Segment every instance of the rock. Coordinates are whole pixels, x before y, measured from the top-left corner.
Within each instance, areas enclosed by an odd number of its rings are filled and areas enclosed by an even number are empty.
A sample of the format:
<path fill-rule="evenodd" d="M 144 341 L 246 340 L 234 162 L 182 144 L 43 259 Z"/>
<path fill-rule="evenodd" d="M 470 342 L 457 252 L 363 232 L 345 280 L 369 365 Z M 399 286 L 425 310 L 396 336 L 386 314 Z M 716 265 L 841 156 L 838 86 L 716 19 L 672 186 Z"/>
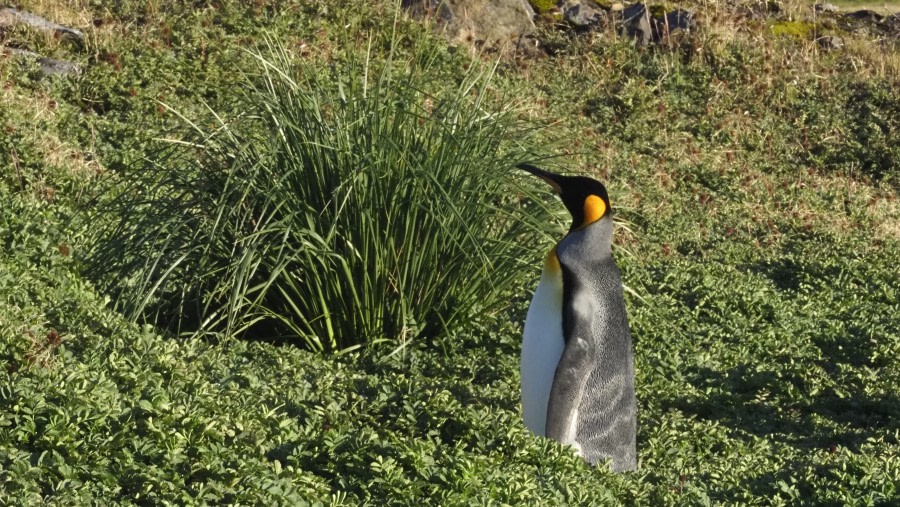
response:
<path fill-rule="evenodd" d="M 445 2 L 438 0 L 402 0 L 401 5 L 408 13 L 412 17 L 418 19 L 432 18 L 440 22 L 445 23 L 450 22 L 453 18 L 453 14 Z"/>
<path fill-rule="evenodd" d="M 561 6 L 563 21 L 580 30 L 599 29 L 606 25 L 607 17 L 607 11 L 598 4 L 589 0 L 568 0 Z"/>
<path fill-rule="evenodd" d="M 842 30 L 856 34 L 860 34 L 870 37 L 882 38 L 891 41 L 896 41 L 900 36 L 900 15 L 894 14 L 885 16 L 873 11 L 864 9 L 837 16 L 836 18 Z"/>
<path fill-rule="evenodd" d="M 40 66 L 39 71 L 42 76 L 63 75 L 70 75 L 80 73 L 80 68 L 76 63 L 68 61 L 54 59 L 45 57 L 42 57 L 37 60 Z"/>
<path fill-rule="evenodd" d="M 853 19 L 867 21 L 878 22 L 882 20 L 883 16 L 874 11 L 864 9 L 852 12 L 846 14 L 846 17 Z"/>
<path fill-rule="evenodd" d="M 900 12 L 888 16 L 884 19 L 883 24 L 889 35 L 894 36 L 892 37 L 896 38 L 900 37 Z"/>
<path fill-rule="evenodd" d="M 491 46 L 520 46 L 523 38 L 534 33 L 535 26 L 533 22 L 534 11 L 527 0 L 403 0 L 401 4 L 411 16 L 419 18 L 433 17 L 452 39 L 470 42 L 482 42 Z"/>
<path fill-rule="evenodd" d="M 817 42 L 821 48 L 827 51 L 836 50 L 842 48 L 844 44 L 843 38 L 836 36 L 827 35 L 829 36 L 823 36 L 816 39 Z"/>
<path fill-rule="evenodd" d="M 625 36 L 635 39 L 639 46 L 646 46 L 652 41 L 653 37 L 650 21 L 649 13 L 645 5 L 641 3 L 636 3 L 625 8 L 620 14 L 621 32 Z"/>
<path fill-rule="evenodd" d="M 12 26 L 16 24 L 24 24 L 39 30 L 66 37 L 72 38 L 80 42 L 84 40 L 84 34 L 80 31 L 76 29 L 57 24 L 46 19 L 31 13 L 11 8 L 2 8 L 0 11 L 0 28 L 5 27 Z"/>
<path fill-rule="evenodd" d="M 22 24 L 58 37 L 67 38 L 80 42 L 84 40 L 84 35 L 81 31 L 52 22 L 44 18 L 31 13 L 11 8 L 1 8 L 0 13 L 0 30 L 7 27 Z M 42 76 L 77 74 L 80 70 L 78 65 L 72 62 L 48 58 L 28 50 L 19 48 L 7 48 L 4 50 L 15 56 L 28 58 L 37 61 L 40 66 L 39 71 Z"/>
<path fill-rule="evenodd" d="M 665 37 L 679 33 L 696 31 L 697 25 L 692 11 L 680 9 L 675 9 L 659 19 L 654 19 L 654 40 L 658 40 Z"/>
<path fill-rule="evenodd" d="M 76 74 L 80 72 L 79 66 L 72 62 L 48 58 L 27 50 L 15 48 L 6 48 L 5 50 L 16 56 L 28 58 L 37 61 L 39 65 L 39 71 L 42 76 L 65 75 Z"/>
<path fill-rule="evenodd" d="M 839 8 L 835 5 L 828 2 L 824 2 L 822 3 L 818 3 L 814 5 L 814 10 L 819 13 L 829 13 L 838 12 Z"/>
<path fill-rule="evenodd" d="M 578 30 L 601 29 L 612 19 L 623 36 L 632 38 L 642 47 L 654 42 L 658 42 L 663 38 L 678 33 L 695 31 L 697 27 L 693 11 L 678 9 L 665 13 L 661 6 L 654 6 L 653 11 L 656 15 L 652 16 L 651 11 L 645 4 L 639 3 L 625 7 L 621 4 L 614 4 L 608 8 L 602 6 L 591 0 L 567 0 L 561 7 L 563 20 Z"/>

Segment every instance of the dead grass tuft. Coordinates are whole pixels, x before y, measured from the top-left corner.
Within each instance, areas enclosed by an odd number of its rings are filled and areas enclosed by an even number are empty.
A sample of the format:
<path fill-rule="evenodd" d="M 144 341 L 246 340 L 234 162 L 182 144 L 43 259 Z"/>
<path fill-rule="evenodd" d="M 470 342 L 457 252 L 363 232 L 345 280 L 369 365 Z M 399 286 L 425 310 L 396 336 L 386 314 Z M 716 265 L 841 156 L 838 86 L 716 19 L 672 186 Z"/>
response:
<path fill-rule="evenodd" d="M 31 331 L 26 331 L 25 334 L 28 338 L 30 342 L 30 346 L 24 357 L 28 364 L 33 366 L 36 365 L 45 368 L 49 368 L 53 364 L 54 353 L 61 344 L 63 339 L 59 332 L 55 329 L 51 329 L 42 336 L 38 333 Z"/>

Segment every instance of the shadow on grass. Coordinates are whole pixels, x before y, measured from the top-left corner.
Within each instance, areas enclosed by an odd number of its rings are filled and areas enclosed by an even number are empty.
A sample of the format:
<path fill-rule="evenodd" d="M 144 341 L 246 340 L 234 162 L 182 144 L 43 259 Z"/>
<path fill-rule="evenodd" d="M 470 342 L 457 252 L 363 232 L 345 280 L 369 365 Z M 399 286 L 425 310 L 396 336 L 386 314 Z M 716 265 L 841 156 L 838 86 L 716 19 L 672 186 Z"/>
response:
<path fill-rule="evenodd" d="M 810 449 L 832 449 L 840 444 L 856 453 L 867 438 L 900 429 L 900 397 L 895 393 L 879 396 L 868 395 L 859 387 L 842 396 L 831 390 L 826 390 L 810 398 L 781 402 L 772 402 L 769 397 L 786 397 L 785 384 L 792 384 L 801 391 L 805 389 L 803 380 L 782 377 L 781 381 L 772 371 L 753 371 L 743 365 L 723 373 L 703 367 L 694 373 L 695 383 L 706 386 L 720 386 L 721 390 L 703 398 L 695 397 L 672 399 L 663 402 L 663 409 L 676 409 L 703 419 L 715 421 L 735 430 L 770 439 L 796 447 Z"/>
<path fill-rule="evenodd" d="M 804 396 L 808 390 L 802 378 L 792 376 L 787 372 L 761 371 L 755 371 L 744 364 L 724 372 L 699 367 L 688 375 L 694 385 L 714 388 L 712 394 L 666 400 L 662 404 L 663 409 L 675 409 L 698 418 L 716 422 L 732 430 L 738 438 L 745 433 L 807 451 L 799 454 L 806 457 L 792 462 L 777 472 L 760 475 L 744 486 L 754 494 L 772 498 L 782 492 L 780 483 L 791 484 L 791 479 L 811 475 L 824 478 L 835 476 L 832 467 L 811 463 L 813 451 L 837 452 L 839 445 L 857 454 L 869 438 L 881 437 L 891 441 L 900 427 L 900 396 L 895 393 L 880 395 L 867 395 L 863 385 L 855 386 L 841 395 L 829 389 L 812 396 Z M 811 485 L 801 480 L 794 484 L 794 493 L 808 499 L 817 496 Z M 848 362 L 842 351 L 827 359 Z M 722 491 L 723 500 L 730 497 L 737 491 Z M 800 392 L 799 396 L 792 397 L 789 391 Z M 825 348 L 822 353 L 836 349 Z M 851 354 L 850 360 L 858 359 Z"/>

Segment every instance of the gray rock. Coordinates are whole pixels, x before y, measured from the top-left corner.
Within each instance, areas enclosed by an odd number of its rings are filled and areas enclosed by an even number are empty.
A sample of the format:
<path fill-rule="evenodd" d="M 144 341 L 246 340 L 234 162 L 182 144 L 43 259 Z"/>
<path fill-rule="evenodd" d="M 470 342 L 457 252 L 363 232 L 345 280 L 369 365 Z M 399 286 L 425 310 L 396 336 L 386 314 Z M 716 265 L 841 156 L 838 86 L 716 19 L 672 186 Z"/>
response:
<path fill-rule="evenodd" d="M 645 5 L 641 3 L 636 3 L 625 8 L 620 14 L 621 32 L 625 36 L 635 39 L 639 46 L 647 46 L 653 39 L 653 35 L 650 20 L 649 13 Z"/>
<path fill-rule="evenodd" d="M 815 11 L 821 13 L 829 13 L 838 12 L 839 8 L 835 5 L 831 3 L 827 2 L 819 3 L 814 5 Z"/>
<path fill-rule="evenodd" d="M 837 16 L 836 19 L 841 29 L 851 33 L 863 35 L 867 37 L 874 37 L 888 41 L 895 41 L 900 39 L 900 15 L 896 14 L 888 15 L 882 15 L 874 11 L 868 10 L 860 10 Z"/>
<path fill-rule="evenodd" d="M 27 58 L 37 61 L 39 65 L 39 71 L 42 76 L 65 75 L 76 74 L 80 72 L 80 68 L 76 63 L 44 57 L 41 55 L 27 50 L 15 48 L 5 48 L 5 50 L 15 56 Z"/>
<path fill-rule="evenodd" d="M 857 11 L 851 12 L 846 14 L 847 17 L 852 19 L 868 21 L 877 22 L 881 21 L 884 17 L 882 15 L 872 10 L 863 9 Z"/>
<path fill-rule="evenodd" d="M 57 36 L 72 39 L 79 42 L 83 41 L 84 35 L 81 31 L 52 22 L 44 18 L 31 13 L 11 8 L 0 8 L 0 30 L 9 27 L 20 24 Z M 78 65 L 72 62 L 48 58 L 28 50 L 19 48 L 3 48 L 3 50 L 15 56 L 35 60 L 39 65 L 39 71 L 42 76 L 77 74 L 80 70 Z"/>
<path fill-rule="evenodd" d="M 12 26 L 16 24 L 23 24 L 45 32 L 72 38 L 79 41 L 84 40 L 84 34 L 79 30 L 58 24 L 31 13 L 11 8 L 2 8 L 0 11 L 0 28 Z"/>
<path fill-rule="evenodd" d="M 888 34 L 896 38 L 900 37 L 900 12 L 888 16 L 884 18 L 883 23 L 884 28 L 887 30 Z"/>
<path fill-rule="evenodd" d="M 442 23 L 450 22 L 453 18 L 453 13 L 445 2 L 438 0 L 402 0 L 401 5 L 408 13 L 412 17 L 418 19 L 434 19 Z"/>
<path fill-rule="evenodd" d="M 76 63 L 68 61 L 52 59 L 46 57 L 42 57 L 37 60 L 40 66 L 39 71 L 43 76 L 61 75 L 66 76 L 80 73 L 81 69 Z"/>
<path fill-rule="evenodd" d="M 524 37 L 534 34 L 535 26 L 533 20 L 535 13 L 527 0 L 403 0 L 401 4 L 411 16 L 419 18 L 430 17 L 438 22 L 452 39 L 470 42 L 482 42 L 491 46 L 518 46 Z"/>
<path fill-rule="evenodd" d="M 680 9 L 676 9 L 666 13 L 664 17 L 653 20 L 655 29 L 654 34 L 654 41 L 668 36 L 683 32 L 691 32 L 696 31 L 697 25 L 692 11 Z"/>
<path fill-rule="evenodd" d="M 607 11 L 596 3 L 590 0 L 567 0 L 561 7 L 563 21 L 578 29 L 585 30 L 602 28 L 606 23 L 607 19 Z"/>

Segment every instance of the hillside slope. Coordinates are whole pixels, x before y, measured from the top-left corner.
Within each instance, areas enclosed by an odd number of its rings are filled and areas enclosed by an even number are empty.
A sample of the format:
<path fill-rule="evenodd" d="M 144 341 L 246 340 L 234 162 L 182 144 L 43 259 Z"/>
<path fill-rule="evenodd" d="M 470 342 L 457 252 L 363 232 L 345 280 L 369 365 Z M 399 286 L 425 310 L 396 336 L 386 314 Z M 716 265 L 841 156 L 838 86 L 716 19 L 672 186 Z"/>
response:
<path fill-rule="evenodd" d="M 232 339 L 188 339 L 126 321 L 82 271 L 87 209 L 102 181 L 156 154 L 160 141 L 183 122 L 161 102 L 191 118 L 208 118 L 207 107 L 225 116 L 236 114 L 236 99 L 253 61 L 246 48 L 263 48 L 269 36 L 314 65 L 341 65 L 346 51 L 384 57 L 392 31 L 399 33 L 398 53 L 423 42 L 439 47 L 434 80 L 453 79 L 471 65 L 491 65 L 497 56 L 450 45 L 408 19 L 395 20 L 390 2 L 348 2 L 339 7 L 289 0 L 273 4 L 234 2 L 23 2 L 21 7 L 86 33 L 81 43 L 18 26 L 2 33 L 3 43 L 81 65 L 80 75 L 42 77 L 36 62 L 11 54 L 0 60 L 0 360 L 0 502 L 12 504 L 207 504 L 420 504 L 427 497 L 436 505 L 501 504 L 553 505 L 746 503 L 887 504 L 900 499 L 900 326 L 900 200 L 900 58 L 895 50 L 846 33 L 846 46 L 828 53 L 807 37 L 776 33 L 773 20 L 738 18 L 726 12 L 705 11 L 700 33 L 675 46 L 640 48 L 610 33 L 579 35 L 559 28 L 552 18 L 538 20 L 538 37 L 548 54 L 532 58 L 503 57 L 491 86 L 499 104 L 513 102 L 523 117 L 545 128 L 551 168 L 594 175 L 607 183 L 620 222 L 616 242 L 634 337 L 639 408 L 639 472 L 618 476 L 586 466 L 563 447 L 528 435 L 518 415 L 518 359 L 521 324 L 549 238 L 536 251 L 507 310 L 389 356 L 390 345 L 337 357 L 322 357 L 293 346 Z"/>

